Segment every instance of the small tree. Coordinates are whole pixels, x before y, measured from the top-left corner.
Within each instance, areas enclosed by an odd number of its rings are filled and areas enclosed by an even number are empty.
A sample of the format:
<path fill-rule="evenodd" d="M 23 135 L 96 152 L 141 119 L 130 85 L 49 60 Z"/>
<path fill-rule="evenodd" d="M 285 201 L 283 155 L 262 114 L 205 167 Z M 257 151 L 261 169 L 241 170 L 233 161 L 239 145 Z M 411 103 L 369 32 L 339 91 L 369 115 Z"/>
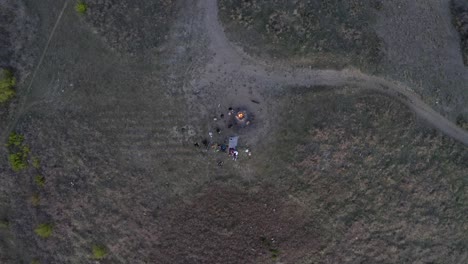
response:
<path fill-rule="evenodd" d="M 107 254 L 107 249 L 102 245 L 93 245 L 92 250 L 94 260 L 95 259 L 103 259 Z"/>
<path fill-rule="evenodd" d="M 53 226 L 50 224 L 41 224 L 37 226 L 37 227 L 34 231 L 37 235 L 43 238 L 47 238 L 51 236 L 53 230 Z"/>

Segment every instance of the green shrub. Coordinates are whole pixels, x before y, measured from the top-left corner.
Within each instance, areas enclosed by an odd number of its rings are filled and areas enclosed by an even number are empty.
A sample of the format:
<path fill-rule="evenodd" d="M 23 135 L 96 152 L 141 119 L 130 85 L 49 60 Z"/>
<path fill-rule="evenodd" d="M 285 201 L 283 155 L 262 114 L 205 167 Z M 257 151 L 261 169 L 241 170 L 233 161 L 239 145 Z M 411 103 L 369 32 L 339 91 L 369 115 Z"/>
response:
<path fill-rule="evenodd" d="M 86 3 L 82 1 L 80 1 L 75 5 L 75 9 L 79 14 L 83 14 L 86 13 L 87 9 L 88 8 Z"/>
<path fill-rule="evenodd" d="M 9 154 L 8 158 L 10 165 L 13 170 L 13 171 L 18 172 L 26 168 L 27 168 L 27 161 L 24 156 L 22 152 L 18 152 L 18 153 Z"/>
<path fill-rule="evenodd" d="M 92 248 L 93 258 L 96 259 L 103 259 L 107 254 L 107 250 L 104 246 L 100 245 L 94 245 Z"/>
<path fill-rule="evenodd" d="M 40 187 L 44 187 L 45 183 L 45 177 L 41 175 L 37 175 L 36 177 L 35 175 L 35 180 L 36 184 Z"/>
<path fill-rule="evenodd" d="M 40 160 L 38 158 L 34 157 L 33 159 L 32 157 L 32 166 L 37 169 L 41 168 L 40 167 Z"/>
<path fill-rule="evenodd" d="M 30 152 L 30 148 L 24 144 L 24 136 L 13 132 L 9 135 L 7 146 L 9 150 L 9 154 L 8 159 L 12 169 L 16 172 L 20 171 L 28 167 L 28 156 Z"/>
<path fill-rule="evenodd" d="M 7 147 L 18 146 L 18 147 L 22 144 L 24 140 L 24 136 L 16 133 L 14 132 L 13 132 L 9 135 Z"/>
<path fill-rule="evenodd" d="M 39 260 L 35 259 L 34 258 L 31 262 L 31 264 L 40 264 Z"/>
<path fill-rule="evenodd" d="M 53 230 L 53 226 L 50 224 L 41 224 L 37 226 L 37 227 L 34 231 L 37 235 L 43 238 L 47 238 L 51 236 Z"/>
<path fill-rule="evenodd" d="M 16 79 L 11 71 L 6 69 L 2 69 L 0 73 L 0 103 L 4 103 L 11 99 L 15 94 L 16 93 L 14 89 L 13 89 L 16 84 Z"/>

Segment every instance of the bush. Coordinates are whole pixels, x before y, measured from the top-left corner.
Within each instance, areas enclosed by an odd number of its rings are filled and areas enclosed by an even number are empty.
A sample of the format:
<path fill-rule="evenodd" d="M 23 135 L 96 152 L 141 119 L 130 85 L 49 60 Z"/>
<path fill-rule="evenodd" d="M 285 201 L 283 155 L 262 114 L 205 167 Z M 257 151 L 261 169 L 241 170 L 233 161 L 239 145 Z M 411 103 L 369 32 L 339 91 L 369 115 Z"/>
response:
<path fill-rule="evenodd" d="M 24 140 L 24 136 L 21 135 L 14 132 L 10 133 L 7 146 L 10 147 L 16 146 L 18 147 L 22 144 Z"/>
<path fill-rule="evenodd" d="M 39 260 L 35 259 L 34 258 L 31 262 L 31 264 L 40 264 Z"/>
<path fill-rule="evenodd" d="M 9 154 L 8 158 L 10 165 L 15 172 L 17 172 L 27 168 L 28 164 L 27 160 L 29 155 L 30 151 L 29 147 L 23 143 L 25 137 L 14 132 L 9 135 L 7 146 L 9 150 Z"/>
<path fill-rule="evenodd" d="M 36 177 L 35 175 L 35 180 L 36 184 L 40 187 L 44 187 L 45 183 L 45 177 L 41 175 L 37 175 Z"/>
<path fill-rule="evenodd" d="M 19 152 L 18 153 L 14 153 L 9 155 L 8 158 L 10 165 L 13 170 L 13 171 L 18 172 L 26 168 L 27 168 L 27 161 L 24 156 L 23 153 Z"/>
<path fill-rule="evenodd" d="M 40 160 L 37 158 L 35 156 L 32 160 L 32 166 L 37 169 L 41 168 L 40 167 Z"/>
<path fill-rule="evenodd" d="M 4 103 L 11 99 L 16 93 L 14 89 L 13 89 L 16 84 L 16 79 L 11 71 L 6 69 L 2 69 L 0 73 L 0 103 Z"/>
<path fill-rule="evenodd" d="M 53 226 L 50 224 L 40 224 L 34 231 L 37 235 L 43 238 L 47 238 L 51 236 L 53 230 Z"/>
<path fill-rule="evenodd" d="M 75 10 L 80 14 L 85 14 L 87 10 L 87 4 L 81 1 L 79 1 L 75 6 Z"/>
<path fill-rule="evenodd" d="M 101 245 L 95 245 L 92 247 L 93 257 L 95 259 L 102 259 L 107 255 L 107 251 L 105 247 Z"/>

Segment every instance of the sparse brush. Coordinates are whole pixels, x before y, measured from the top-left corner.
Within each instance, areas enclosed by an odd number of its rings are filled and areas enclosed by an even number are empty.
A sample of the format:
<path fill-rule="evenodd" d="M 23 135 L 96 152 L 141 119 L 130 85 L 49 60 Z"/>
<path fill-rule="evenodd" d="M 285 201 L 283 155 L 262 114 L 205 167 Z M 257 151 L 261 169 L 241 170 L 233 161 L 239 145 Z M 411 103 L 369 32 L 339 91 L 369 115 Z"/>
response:
<path fill-rule="evenodd" d="M 30 152 L 30 148 L 24 144 L 24 136 L 14 132 L 9 135 L 7 146 L 9 151 L 8 159 L 11 167 L 16 173 L 28 167 L 28 156 Z"/>
<path fill-rule="evenodd" d="M 34 157 L 32 159 L 32 165 L 34 168 L 39 169 L 40 167 L 40 160 L 38 158 Z"/>
<path fill-rule="evenodd" d="M 36 177 L 35 175 L 35 180 L 36 184 L 40 187 L 44 187 L 45 183 L 45 177 L 41 175 L 37 175 Z"/>
<path fill-rule="evenodd" d="M 1 219 L 0 222 L 0 228 L 8 228 L 9 226 L 9 221 L 5 219 Z"/>
<path fill-rule="evenodd" d="M 40 197 L 39 194 L 36 193 L 32 195 L 31 200 L 31 204 L 36 207 L 37 206 L 39 206 L 41 199 L 40 201 Z"/>

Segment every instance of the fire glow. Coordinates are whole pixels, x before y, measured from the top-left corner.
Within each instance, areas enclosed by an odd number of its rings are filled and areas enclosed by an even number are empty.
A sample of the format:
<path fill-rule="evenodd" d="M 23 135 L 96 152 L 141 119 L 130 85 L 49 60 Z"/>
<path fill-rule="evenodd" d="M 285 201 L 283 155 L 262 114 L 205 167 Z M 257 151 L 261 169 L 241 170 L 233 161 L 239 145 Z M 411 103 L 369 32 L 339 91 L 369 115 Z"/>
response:
<path fill-rule="evenodd" d="M 243 120 L 245 118 L 245 114 L 243 112 L 239 112 L 237 115 L 237 117 L 239 120 Z"/>

